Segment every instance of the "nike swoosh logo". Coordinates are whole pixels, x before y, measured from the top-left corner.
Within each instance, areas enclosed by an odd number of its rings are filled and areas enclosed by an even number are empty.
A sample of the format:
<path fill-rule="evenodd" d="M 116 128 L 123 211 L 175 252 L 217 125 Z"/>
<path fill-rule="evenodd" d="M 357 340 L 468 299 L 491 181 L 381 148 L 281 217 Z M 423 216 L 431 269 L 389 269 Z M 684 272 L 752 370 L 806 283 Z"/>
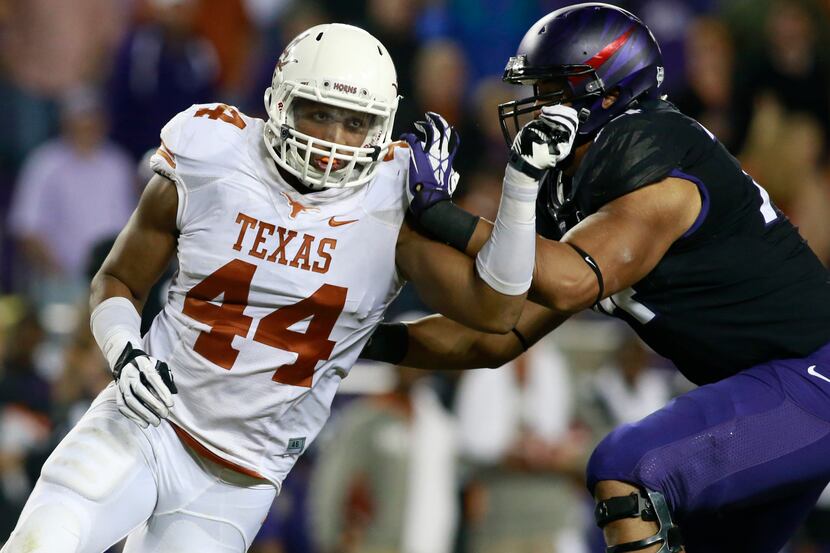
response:
<path fill-rule="evenodd" d="M 336 227 L 346 225 L 357 222 L 359 220 L 351 220 L 339 221 L 334 218 L 336 217 L 331 217 L 328 221 L 329 226 L 334 227 Z"/>
<path fill-rule="evenodd" d="M 808 367 L 807 372 L 811 375 L 821 379 L 827 382 L 830 382 L 830 378 L 827 377 L 821 374 L 815 370 L 816 365 L 811 365 L 813 366 Z"/>

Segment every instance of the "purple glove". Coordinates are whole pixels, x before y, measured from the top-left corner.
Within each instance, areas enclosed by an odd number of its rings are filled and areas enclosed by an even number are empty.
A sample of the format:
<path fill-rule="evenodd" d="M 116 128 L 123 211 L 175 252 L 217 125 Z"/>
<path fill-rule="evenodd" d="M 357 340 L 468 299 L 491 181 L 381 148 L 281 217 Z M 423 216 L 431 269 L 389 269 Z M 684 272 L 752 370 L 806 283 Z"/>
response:
<path fill-rule="evenodd" d="M 407 192 L 411 213 L 419 220 L 424 211 L 438 202 L 450 200 L 458 182 L 459 174 L 451 167 L 460 143 L 460 136 L 443 117 L 433 112 L 426 112 L 424 121 L 415 121 L 416 133 L 404 133 L 400 138 L 408 143 L 411 150 L 409 175 Z"/>

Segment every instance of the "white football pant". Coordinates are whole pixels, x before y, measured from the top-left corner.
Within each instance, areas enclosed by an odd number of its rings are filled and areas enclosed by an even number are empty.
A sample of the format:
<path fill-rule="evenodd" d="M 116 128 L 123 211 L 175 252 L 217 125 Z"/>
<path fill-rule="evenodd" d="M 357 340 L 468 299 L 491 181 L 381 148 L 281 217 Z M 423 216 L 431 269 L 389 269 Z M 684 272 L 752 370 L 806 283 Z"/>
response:
<path fill-rule="evenodd" d="M 268 512 L 276 493 L 274 485 L 241 474 L 198 456 L 180 442 L 169 423 L 143 429 L 119 413 L 116 406 L 114 386 L 109 386 L 97 398 L 90 409 L 50 456 L 12 534 L 0 553 L 101 553 L 129 534 L 124 553 L 241 553 L 249 548 Z"/>

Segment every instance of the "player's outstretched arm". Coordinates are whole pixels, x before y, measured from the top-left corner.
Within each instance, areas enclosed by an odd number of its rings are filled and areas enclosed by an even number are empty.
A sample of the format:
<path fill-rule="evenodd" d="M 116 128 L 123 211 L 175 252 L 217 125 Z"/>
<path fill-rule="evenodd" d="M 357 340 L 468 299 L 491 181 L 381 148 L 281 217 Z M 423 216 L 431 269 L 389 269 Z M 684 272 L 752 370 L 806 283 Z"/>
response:
<path fill-rule="evenodd" d="M 432 240 L 415 231 L 406 221 L 399 234 L 396 251 L 396 261 L 399 271 L 405 279 L 412 283 L 427 306 L 468 327 L 486 332 L 505 333 L 510 331 L 518 320 L 527 294 L 509 295 L 496 291 L 478 276 L 475 260 L 451 247 Z"/>
<path fill-rule="evenodd" d="M 91 288 L 90 306 L 93 310 L 102 302 L 110 297 L 125 297 L 133 303 L 137 311 L 141 310 L 151 288 L 166 269 L 175 251 L 177 238 L 176 217 L 178 198 L 174 182 L 162 176 L 154 175 L 148 183 L 141 197 L 139 204 L 127 224 L 118 236 L 112 249 L 92 281 Z"/>
<path fill-rule="evenodd" d="M 535 254 L 535 207 L 539 184 L 546 171 L 569 155 L 578 124 L 576 112 L 567 106 L 544 107 L 541 117 L 526 125 L 517 136 L 505 174 L 502 197 L 494 229 L 475 257 L 474 266 L 448 249 L 403 232 L 398 251 L 398 262 L 405 275 L 412 280 L 430 306 L 457 321 L 477 329 L 492 332 L 507 332 L 516 324 L 532 278 Z M 420 133 L 403 135 L 411 149 L 408 189 L 411 213 L 418 226 L 439 241 L 464 251 L 471 231 L 476 227 L 476 218 L 453 208 L 450 199 L 458 178 L 451 166 L 460 140 L 454 130 L 437 114 L 427 113 L 425 121 L 415 123 Z"/>
<path fill-rule="evenodd" d="M 567 319 L 568 315 L 559 313 L 531 302 L 526 302 L 520 319 L 512 333 L 500 335 L 475 331 L 441 315 L 432 315 L 412 322 L 402 323 L 385 323 L 380 325 L 361 354 L 361 358 L 430 370 L 450 370 L 499 367 L 515 358 Z"/>
<path fill-rule="evenodd" d="M 175 250 L 177 238 L 176 219 L 178 200 L 175 184 L 168 179 L 157 175 L 150 180 L 135 211 L 117 239 L 111 251 L 92 281 L 90 301 L 92 330 L 98 344 L 108 361 L 118 384 L 117 403 L 120 411 L 142 427 L 159 424 L 161 418 L 167 417 L 173 404 L 172 393 L 176 392 L 172 377 L 165 363 L 151 358 L 141 350 L 140 313 L 149 291 L 168 265 Z"/>
<path fill-rule="evenodd" d="M 533 300 L 555 309 L 573 313 L 592 306 L 599 300 L 631 287 L 651 272 L 672 245 L 694 225 L 702 206 L 700 193 L 696 185 L 688 180 L 670 177 L 624 195 L 610 202 L 582 221 L 566 234 L 561 243 L 547 241 L 538 249 L 536 262 L 539 269 L 534 278 L 534 287 L 530 295 Z"/>
<path fill-rule="evenodd" d="M 564 236 L 561 242 L 537 237 L 536 252 L 536 264 L 529 299 L 561 312 L 574 313 L 590 307 L 598 300 L 630 287 L 649 273 L 656 265 L 671 245 L 693 225 L 700 211 L 701 201 L 696 185 L 684 179 L 671 177 L 627 194 L 605 205 L 596 213 L 586 218 Z M 481 218 L 466 248 L 467 254 L 473 256 L 486 242 L 492 232 L 493 224 Z"/>

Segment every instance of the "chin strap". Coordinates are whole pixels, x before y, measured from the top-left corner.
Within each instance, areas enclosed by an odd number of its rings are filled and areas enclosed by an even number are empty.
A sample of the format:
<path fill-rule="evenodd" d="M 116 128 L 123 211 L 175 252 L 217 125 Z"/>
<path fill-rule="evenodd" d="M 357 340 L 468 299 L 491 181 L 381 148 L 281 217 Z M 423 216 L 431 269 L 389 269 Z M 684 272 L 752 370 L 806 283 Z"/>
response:
<path fill-rule="evenodd" d="M 635 492 L 627 496 L 614 497 L 598 502 L 595 511 L 595 517 L 598 527 L 603 528 L 609 523 L 626 518 L 640 518 L 645 521 L 656 521 L 658 525 L 658 532 L 651 536 L 635 541 L 614 545 L 607 548 L 607 553 L 622 553 L 641 550 L 656 544 L 663 544 L 657 553 L 680 553 L 682 549 L 682 537 L 678 526 L 672 521 L 671 516 L 666 500 L 662 493 L 646 489 L 639 492 Z"/>

